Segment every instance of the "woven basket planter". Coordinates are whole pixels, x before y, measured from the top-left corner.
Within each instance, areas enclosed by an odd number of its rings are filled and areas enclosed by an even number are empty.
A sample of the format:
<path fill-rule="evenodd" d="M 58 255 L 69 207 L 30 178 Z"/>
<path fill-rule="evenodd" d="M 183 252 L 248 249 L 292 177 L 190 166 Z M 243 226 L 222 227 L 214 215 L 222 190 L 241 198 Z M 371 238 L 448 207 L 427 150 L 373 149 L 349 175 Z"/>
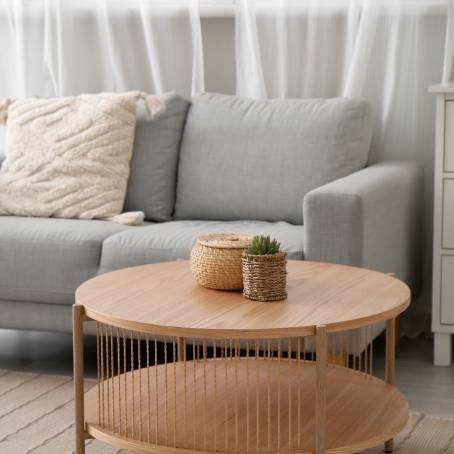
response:
<path fill-rule="evenodd" d="M 240 290 L 243 288 L 242 259 L 244 249 L 248 246 L 252 238 L 251 236 L 231 233 L 214 233 L 203 236 L 198 239 L 191 252 L 191 270 L 197 282 L 204 287 L 212 289 L 227 290 Z"/>
<path fill-rule="evenodd" d="M 245 252 L 243 255 L 243 295 L 248 299 L 265 302 L 283 300 L 287 298 L 286 274 L 286 252 L 281 252 L 271 255 L 250 255 Z"/>

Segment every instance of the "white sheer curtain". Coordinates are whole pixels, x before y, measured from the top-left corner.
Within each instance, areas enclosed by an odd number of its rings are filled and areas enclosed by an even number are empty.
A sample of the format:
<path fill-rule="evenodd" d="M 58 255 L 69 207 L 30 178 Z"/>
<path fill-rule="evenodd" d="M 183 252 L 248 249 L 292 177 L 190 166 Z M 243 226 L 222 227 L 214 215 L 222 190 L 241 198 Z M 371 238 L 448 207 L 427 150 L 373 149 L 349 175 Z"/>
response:
<path fill-rule="evenodd" d="M 237 0 L 236 32 L 237 94 L 258 98 L 275 97 L 326 97 L 341 96 L 364 97 L 372 103 L 375 119 L 375 130 L 371 155 L 371 162 L 383 159 L 416 159 L 425 169 L 424 267 L 423 294 L 414 304 L 404 328 L 407 333 L 414 334 L 428 327 L 431 298 L 430 292 L 431 272 L 433 156 L 434 97 L 427 92 L 429 85 L 450 80 L 454 50 L 454 2 L 426 0 Z"/>
<path fill-rule="evenodd" d="M 58 96 L 86 92 L 140 90 L 155 93 L 173 90 L 187 96 L 204 90 L 203 52 L 197 0 L 0 0 L 0 96 Z"/>

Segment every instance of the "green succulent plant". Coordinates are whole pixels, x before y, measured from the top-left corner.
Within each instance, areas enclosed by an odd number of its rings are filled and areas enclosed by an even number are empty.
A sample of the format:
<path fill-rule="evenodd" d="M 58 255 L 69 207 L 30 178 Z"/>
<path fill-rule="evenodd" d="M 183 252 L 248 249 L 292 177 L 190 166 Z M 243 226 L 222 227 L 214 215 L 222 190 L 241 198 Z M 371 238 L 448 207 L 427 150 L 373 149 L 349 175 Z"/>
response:
<path fill-rule="evenodd" d="M 278 243 L 276 239 L 271 239 L 269 235 L 267 236 L 262 235 L 258 235 L 253 237 L 251 242 L 246 251 L 249 255 L 270 255 L 277 254 L 280 250 L 280 243 Z"/>

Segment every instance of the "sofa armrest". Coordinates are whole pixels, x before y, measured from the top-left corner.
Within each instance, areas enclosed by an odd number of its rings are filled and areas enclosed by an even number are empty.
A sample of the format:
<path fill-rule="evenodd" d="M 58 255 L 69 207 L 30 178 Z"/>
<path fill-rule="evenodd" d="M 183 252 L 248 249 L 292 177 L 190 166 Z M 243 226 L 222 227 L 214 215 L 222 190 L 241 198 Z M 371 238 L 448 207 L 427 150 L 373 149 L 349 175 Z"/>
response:
<path fill-rule="evenodd" d="M 352 265 L 392 273 L 410 285 L 415 293 L 418 289 L 420 266 L 421 237 L 422 173 L 418 165 L 412 162 L 389 161 L 373 165 L 344 178 L 335 181 L 311 191 L 305 196 L 303 204 L 303 213 L 305 228 L 305 239 L 304 252 L 306 260 L 321 261 Z"/>

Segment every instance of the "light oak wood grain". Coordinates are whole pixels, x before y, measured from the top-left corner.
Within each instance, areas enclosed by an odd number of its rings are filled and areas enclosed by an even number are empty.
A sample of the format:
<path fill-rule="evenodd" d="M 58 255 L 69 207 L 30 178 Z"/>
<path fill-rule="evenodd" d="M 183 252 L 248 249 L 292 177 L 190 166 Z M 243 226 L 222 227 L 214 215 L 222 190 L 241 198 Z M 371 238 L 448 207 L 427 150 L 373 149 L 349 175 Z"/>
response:
<path fill-rule="evenodd" d="M 171 454 L 195 449 L 200 452 L 227 451 L 247 452 L 247 442 L 251 451 L 256 452 L 257 440 L 256 420 L 257 414 L 261 422 L 258 442 L 259 452 L 276 452 L 279 443 L 281 452 L 315 453 L 315 418 L 316 366 L 312 362 L 259 359 L 238 359 L 228 360 L 227 392 L 215 394 L 213 375 L 215 370 L 214 361 L 218 372 L 224 369 L 224 359 L 209 359 L 206 369 L 202 360 L 186 362 L 186 406 L 184 392 L 184 362 L 176 362 L 176 374 L 173 373 L 173 366 L 157 365 L 157 373 L 160 389 L 158 393 L 158 404 L 144 405 L 141 420 L 136 406 L 133 417 L 131 399 L 121 399 L 123 416 L 128 411 L 128 427 L 122 427 L 120 437 L 115 421 L 110 429 L 98 427 L 97 388 L 92 388 L 85 397 L 87 430 L 93 436 L 117 447 L 139 453 L 161 452 Z M 406 424 L 408 413 L 407 401 L 396 388 L 378 379 L 334 365 L 327 365 L 326 378 L 328 385 L 326 389 L 326 447 L 328 453 L 352 453 L 380 444 L 396 435 Z M 290 385 L 294 391 L 294 397 L 299 383 L 302 390 L 301 437 L 298 436 L 298 407 L 295 401 L 284 398 Z M 137 372 L 133 386 L 137 402 L 140 398 L 144 403 L 148 400 L 146 387 L 140 387 Z M 270 397 L 271 421 L 271 445 L 267 440 L 268 406 Z M 248 386 L 247 374 L 255 374 L 257 360 L 260 379 L 257 386 L 255 379 L 251 379 Z M 127 373 L 128 390 L 132 394 L 132 375 Z M 143 384 L 146 380 L 147 368 L 141 370 Z M 276 439 L 278 419 L 280 423 L 280 440 Z M 166 375 L 168 389 L 167 402 L 164 386 Z M 236 373 L 239 381 L 238 396 L 235 387 Z M 223 375 L 219 374 L 218 385 L 221 389 Z M 268 394 L 268 377 L 272 391 Z M 134 422 L 135 439 L 131 438 Z M 114 404 L 117 410 L 120 406 L 117 399 Z M 236 443 L 236 427 L 238 427 L 238 443 Z M 206 392 L 206 404 L 201 397 Z M 278 394 L 279 388 L 281 392 L 280 405 Z M 118 378 L 112 380 L 115 387 Z M 155 432 L 156 420 L 159 431 Z M 195 377 L 192 372 L 195 363 Z M 173 405 L 174 398 L 179 405 Z M 226 423 L 228 431 L 223 430 Z M 141 439 L 136 435 L 141 432 Z M 151 368 L 153 377 L 155 369 Z"/>
<path fill-rule="evenodd" d="M 398 279 L 378 272 L 352 267 L 333 264 L 298 261 L 288 261 L 288 299 L 282 302 L 265 303 L 248 301 L 240 292 L 208 290 L 198 285 L 193 278 L 187 261 L 180 261 L 135 267 L 101 275 L 82 284 L 76 292 L 76 302 L 84 306 L 86 315 L 93 319 L 117 327 L 160 335 L 170 335 L 182 337 L 219 338 L 271 338 L 295 336 L 314 335 L 316 325 L 325 325 L 330 332 L 352 329 L 393 318 L 407 308 L 410 302 L 410 289 Z"/>
<path fill-rule="evenodd" d="M 387 321 L 386 326 L 386 355 L 385 378 L 386 382 L 390 384 L 394 384 L 395 370 L 395 356 L 396 334 L 396 319 L 392 319 Z M 389 453 L 393 452 L 394 448 L 394 439 L 390 439 L 385 442 L 384 448 L 385 452 Z"/>
<path fill-rule="evenodd" d="M 83 339 L 83 317 L 84 312 L 82 306 L 74 305 L 72 310 L 73 312 L 73 359 L 74 381 L 74 394 L 75 416 L 75 454 L 85 454 L 85 441 L 84 418 L 84 387 L 83 383 L 84 373 L 83 362 L 84 364 Z"/>
<path fill-rule="evenodd" d="M 326 326 L 321 325 L 316 327 L 316 353 L 317 357 L 316 366 L 316 384 L 315 395 L 316 403 L 315 408 L 316 438 L 315 445 L 317 454 L 325 454 L 327 449 L 327 420 L 326 416 L 327 398 L 327 353 L 328 343 Z"/>

